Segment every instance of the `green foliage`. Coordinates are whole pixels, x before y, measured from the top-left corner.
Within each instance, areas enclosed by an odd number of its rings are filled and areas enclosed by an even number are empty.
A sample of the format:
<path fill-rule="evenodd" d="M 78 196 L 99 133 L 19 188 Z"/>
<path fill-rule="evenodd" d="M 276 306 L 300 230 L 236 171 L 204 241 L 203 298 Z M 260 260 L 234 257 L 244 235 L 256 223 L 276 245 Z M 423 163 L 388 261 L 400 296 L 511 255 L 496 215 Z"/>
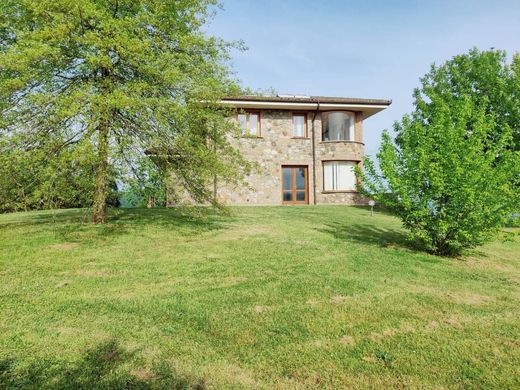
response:
<path fill-rule="evenodd" d="M 217 104 L 222 96 L 238 92 L 238 86 L 227 69 L 228 51 L 239 44 L 225 42 L 205 35 L 202 29 L 216 4 L 215 0 L 138 0 L 57 0 L 8 0 L 0 2 L 0 108 L 2 112 L 0 131 L 6 138 L 20 133 L 33 139 L 34 150 L 49 137 L 68 140 L 62 148 L 79 143 L 90 143 L 94 151 L 93 161 L 95 166 L 94 219 L 99 222 L 105 222 L 110 171 L 148 156 L 150 151 L 162 156 L 161 167 L 194 180 L 187 180 L 182 183 L 198 200 L 209 201 L 211 197 L 205 189 L 216 174 L 221 180 L 240 181 L 249 165 L 229 147 L 228 136 L 233 127 L 226 120 L 227 112 Z"/>
<path fill-rule="evenodd" d="M 95 169 L 95 157 L 92 145 L 88 143 L 80 143 L 73 146 L 62 147 L 64 141 L 48 138 L 36 148 L 32 148 L 24 138 L 17 137 L 13 139 L 0 140 L 0 212 L 8 212 L 37 209 L 69 208 L 73 207 L 88 208 L 92 206 L 92 199 L 95 189 L 94 175 Z M 111 172 L 109 181 L 110 185 L 108 196 L 108 203 L 113 206 L 118 206 L 117 189 L 114 172 Z"/>
<path fill-rule="evenodd" d="M 512 64 L 507 64 L 507 56 L 505 52 L 498 50 L 480 51 L 472 48 L 467 54 L 457 55 L 439 67 L 432 65 L 431 71 L 422 78 L 422 86 L 414 91 L 417 108 L 422 120 L 428 120 L 431 108 L 428 102 L 431 95 L 437 96 L 447 102 L 458 100 L 470 99 L 476 107 L 482 109 L 493 118 L 493 125 L 494 131 L 490 131 L 488 136 L 491 143 L 496 135 L 509 126 L 512 132 L 516 149 L 520 151 L 520 54 L 515 54 Z"/>
<path fill-rule="evenodd" d="M 133 175 L 127 177 L 123 185 L 122 193 L 126 204 L 130 206 L 137 207 L 145 207 L 166 206 L 166 180 L 164 172 L 148 158 L 144 158 L 137 161 L 136 167 L 132 167 Z"/>
<path fill-rule="evenodd" d="M 423 79 L 422 88 L 415 93 L 415 111 L 394 125 L 396 136 L 394 141 L 388 132 L 384 133 L 378 157 L 380 173 L 369 158 L 365 162 L 365 173 L 358 172 L 362 180 L 361 191 L 366 195 L 393 209 L 401 219 L 413 239 L 429 251 L 442 255 L 459 255 L 463 249 L 473 247 L 485 241 L 509 220 L 511 213 L 518 210 L 519 200 L 518 181 L 520 177 L 520 152 L 515 151 L 514 133 L 520 128 L 515 107 L 509 115 L 495 98 L 502 93 L 494 89 L 487 96 L 483 87 L 474 87 L 479 79 L 470 72 L 458 72 L 467 68 L 477 71 L 481 63 L 502 58 L 502 54 L 495 52 L 479 53 L 473 50 L 469 55 L 456 57 L 441 67 L 432 69 Z M 500 84 L 507 92 L 509 83 L 501 79 L 503 73 L 499 73 L 490 84 Z M 480 93 L 469 93 L 469 89 L 478 89 Z M 482 65 L 484 74 L 489 70 Z"/>
<path fill-rule="evenodd" d="M 57 156 L 52 155 L 51 144 L 35 150 L 25 149 L 15 142 L 11 140 L 0 142 L 0 211 L 7 212 L 33 209 L 46 208 L 87 207 L 90 203 L 89 195 L 93 194 L 93 182 L 92 178 L 93 164 L 88 162 L 88 158 L 75 158 L 69 150 Z M 83 149 L 87 157 L 89 152 Z"/>

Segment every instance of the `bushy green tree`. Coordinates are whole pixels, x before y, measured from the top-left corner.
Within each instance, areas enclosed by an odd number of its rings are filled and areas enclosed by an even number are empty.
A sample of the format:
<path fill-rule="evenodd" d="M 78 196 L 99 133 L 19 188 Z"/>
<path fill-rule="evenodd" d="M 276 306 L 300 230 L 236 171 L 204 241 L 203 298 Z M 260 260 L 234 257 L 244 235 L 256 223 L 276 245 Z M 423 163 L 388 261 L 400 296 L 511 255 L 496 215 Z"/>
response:
<path fill-rule="evenodd" d="M 125 205 L 136 207 L 150 207 L 165 206 L 167 201 L 167 184 L 168 173 L 163 170 L 149 158 L 143 158 L 136 161 L 136 163 L 131 167 L 132 171 L 132 175 L 127 175 L 125 179 L 122 183 L 122 194 L 124 199 Z"/>
<path fill-rule="evenodd" d="M 481 244 L 502 226 L 518 208 L 520 200 L 517 182 L 520 177 L 520 152 L 515 150 L 515 132 L 519 127 L 517 122 L 511 121 L 506 112 L 498 114 L 495 109 L 499 102 L 492 103 L 484 93 L 477 98 L 466 92 L 454 92 L 456 88 L 444 87 L 440 80 L 450 79 L 454 84 L 463 83 L 465 79 L 449 64 L 434 69 L 423 80 L 422 89 L 416 91 L 415 111 L 394 125 L 395 139 L 386 131 L 383 135 L 382 144 L 378 154 L 379 171 L 370 159 L 366 159 L 364 173 L 358 172 L 361 177 L 360 191 L 394 210 L 410 233 L 411 237 L 429 251 L 436 254 L 451 256 L 460 254 L 463 250 Z M 455 76 L 462 79 L 455 83 Z"/>
<path fill-rule="evenodd" d="M 227 181 L 240 181 L 248 165 L 229 145 L 228 137 L 231 127 L 226 120 L 227 112 L 217 103 L 225 95 L 238 92 L 238 88 L 226 65 L 229 50 L 233 45 L 204 34 L 202 28 L 216 4 L 215 0 L 3 0 L 0 4 L 0 131 L 8 139 L 20 134 L 31 139 L 31 151 L 37 149 L 49 137 L 66 140 L 61 148 L 73 149 L 79 145 L 90 144 L 94 149 L 95 183 L 93 197 L 93 222 L 105 223 L 111 168 L 146 156 L 151 151 L 164 157 L 162 167 L 196 178 L 205 185 L 211 186 L 207 173 Z M 195 193 L 197 199 L 211 200 L 199 186 L 190 186 L 191 181 L 186 181 L 187 191 Z"/>
<path fill-rule="evenodd" d="M 88 208 L 92 206 L 92 199 L 95 188 L 95 178 L 94 151 L 92 145 L 88 144 L 72 147 L 61 147 L 63 142 L 54 142 L 50 139 L 46 139 L 46 144 L 34 149 L 19 139 L 1 139 L 0 144 L 0 212 L 8 212 L 47 208 Z M 108 199 L 109 205 L 117 205 L 117 188 L 115 184 L 115 177 L 112 173 L 109 182 L 111 183 Z"/>
<path fill-rule="evenodd" d="M 478 108 L 482 108 L 485 112 L 493 117 L 493 131 L 489 131 L 489 141 L 493 142 L 495 136 L 507 127 L 512 131 L 514 143 L 510 145 L 520 151 L 520 56 L 515 54 L 512 64 L 507 63 L 507 52 L 499 50 L 480 51 L 475 48 L 467 53 L 455 56 L 450 60 L 439 66 L 432 65 L 431 70 L 421 79 L 422 85 L 414 93 L 417 110 L 423 120 L 427 121 L 430 114 L 430 108 L 436 108 L 428 104 L 430 96 L 434 95 L 447 102 L 469 99 Z"/>

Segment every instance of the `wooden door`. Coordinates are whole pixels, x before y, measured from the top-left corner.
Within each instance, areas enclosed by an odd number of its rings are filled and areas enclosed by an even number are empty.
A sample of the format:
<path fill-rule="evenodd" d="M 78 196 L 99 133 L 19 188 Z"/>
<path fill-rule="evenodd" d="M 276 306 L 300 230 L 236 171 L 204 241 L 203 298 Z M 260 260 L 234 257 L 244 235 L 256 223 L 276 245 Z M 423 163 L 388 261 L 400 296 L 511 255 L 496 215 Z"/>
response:
<path fill-rule="evenodd" d="M 292 166 L 282 166 L 282 204 L 308 204 L 308 167 L 306 166 L 290 165 Z"/>

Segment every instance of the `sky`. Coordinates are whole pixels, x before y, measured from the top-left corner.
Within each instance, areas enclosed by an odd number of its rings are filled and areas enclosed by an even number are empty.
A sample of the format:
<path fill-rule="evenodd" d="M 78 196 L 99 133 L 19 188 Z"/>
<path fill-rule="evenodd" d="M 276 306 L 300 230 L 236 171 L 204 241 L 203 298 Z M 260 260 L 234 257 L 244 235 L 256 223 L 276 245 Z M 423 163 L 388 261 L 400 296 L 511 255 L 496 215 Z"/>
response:
<path fill-rule="evenodd" d="M 373 155 L 378 151 L 382 129 L 391 129 L 394 122 L 413 109 L 412 92 L 419 84 L 419 78 L 428 72 L 432 63 L 439 64 L 474 47 L 484 50 L 491 48 L 506 50 L 509 56 L 520 51 L 520 0 L 474 1 L 461 0 L 413 1 L 367 0 L 363 1 L 339 0 L 222 0 L 223 5 L 206 29 L 208 33 L 230 41 L 242 40 L 249 50 L 244 51 L 232 50 L 231 67 L 243 86 L 256 90 L 273 90 L 280 94 L 289 94 L 391 99 L 393 103 L 388 109 L 367 119 L 364 124 L 366 154 Z"/>

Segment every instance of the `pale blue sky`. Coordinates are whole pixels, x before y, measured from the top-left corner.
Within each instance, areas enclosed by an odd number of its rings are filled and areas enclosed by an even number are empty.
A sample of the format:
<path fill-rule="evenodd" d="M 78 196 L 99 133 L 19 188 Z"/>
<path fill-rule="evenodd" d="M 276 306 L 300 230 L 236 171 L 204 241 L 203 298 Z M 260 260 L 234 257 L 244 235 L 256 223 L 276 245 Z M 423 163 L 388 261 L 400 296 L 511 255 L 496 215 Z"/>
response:
<path fill-rule="evenodd" d="M 243 40 L 248 48 L 245 52 L 233 52 L 232 66 L 243 85 L 255 89 L 274 88 L 278 93 L 377 98 L 389 98 L 394 101 L 390 108 L 365 121 L 365 138 L 367 155 L 377 152 L 382 129 L 391 128 L 393 122 L 412 109 L 412 91 L 419 83 L 419 77 L 426 73 L 433 62 L 440 63 L 456 54 L 464 52 L 475 46 L 482 50 L 492 47 L 506 50 L 509 55 L 520 50 L 520 0 L 485 1 L 475 0 L 408 1 L 292 0 L 283 1 L 269 0 L 223 0 L 224 10 L 220 10 L 208 28 L 208 32 L 228 40 Z"/>

